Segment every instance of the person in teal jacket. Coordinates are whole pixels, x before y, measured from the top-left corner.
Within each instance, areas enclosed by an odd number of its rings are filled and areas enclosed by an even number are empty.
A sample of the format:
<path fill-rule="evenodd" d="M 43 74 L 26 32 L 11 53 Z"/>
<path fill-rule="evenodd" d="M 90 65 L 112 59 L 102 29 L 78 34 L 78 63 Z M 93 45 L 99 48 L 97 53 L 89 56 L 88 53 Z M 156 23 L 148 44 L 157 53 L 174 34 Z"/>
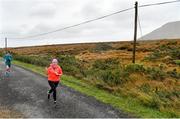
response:
<path fill-rule="evenodd" d="M 11 66 L 12 56 L 8 51 L 4 56 L 4 57 L 5 64 L 7 68 L 8 70 Z"/>

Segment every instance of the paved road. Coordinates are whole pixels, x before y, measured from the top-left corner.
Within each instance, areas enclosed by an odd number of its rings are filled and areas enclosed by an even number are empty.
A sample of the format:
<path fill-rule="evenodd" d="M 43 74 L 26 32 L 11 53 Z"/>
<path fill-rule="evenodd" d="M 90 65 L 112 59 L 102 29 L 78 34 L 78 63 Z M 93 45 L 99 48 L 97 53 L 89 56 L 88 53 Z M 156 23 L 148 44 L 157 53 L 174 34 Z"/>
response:
<path fill-rule="evenodd" d="M 108 117 L 128 117 L 128 115 L 121 112 L 115 109 L 108 105 L 102 103 L 98 101 L 92 97 L 89 97 L 78 92 L 68 87 L 61 85 L 58 88 L 58 96 L 57 105 L 59 105 L 55 108 L 53 104 L 53 101 L 48 101 L 47 98 L 46 93 L 49 87 L 47 83 L 47 79 L 44 77 L 39 75 L 32 72 L 16 66 L 13 66 L 11 75 L 10 79 L 4 80 L 0 80 L 0 104 L 5 105 L 9 107 L 20 112 L 26 117 L 33 117 L 37 118 L 37 117 L 41 118 L 45 117 L 49 118 L 58 117 L 65 117 L 69 118 L 74 117 L 95 117 L 99 118 Z M 3 72 L 4 67 L 2 63 L 0 61 L 0 73 Z"/>

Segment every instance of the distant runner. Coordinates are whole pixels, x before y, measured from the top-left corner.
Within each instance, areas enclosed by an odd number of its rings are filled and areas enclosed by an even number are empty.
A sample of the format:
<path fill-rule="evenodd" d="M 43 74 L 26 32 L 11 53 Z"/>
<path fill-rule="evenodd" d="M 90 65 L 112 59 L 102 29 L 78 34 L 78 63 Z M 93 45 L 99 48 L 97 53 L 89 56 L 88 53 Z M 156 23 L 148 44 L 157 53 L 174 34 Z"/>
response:
<path fill-rule="evenodd" d="M 56 89 L 59 83 L 61 77 L 63 73 L 61 68 L 58 64 L 58 60 L 57 59 L 53 59 L 52 62 L 48 68 L 46 68 L 48 76 L 48 81 L 49 85 L 51 88 L 48 92 L 48 99 L 50 99 L 50 96 L 52 92 L 53 94 L 54 104 L 56 104 Z"/>
<path fill-rule="evenodd" d="M 12 57 L 12 56 L 9 52 L 9 51 L 4 55 L 4 59 L 6 67 L 6 71 L 10 72 L 11 65 Z"/>

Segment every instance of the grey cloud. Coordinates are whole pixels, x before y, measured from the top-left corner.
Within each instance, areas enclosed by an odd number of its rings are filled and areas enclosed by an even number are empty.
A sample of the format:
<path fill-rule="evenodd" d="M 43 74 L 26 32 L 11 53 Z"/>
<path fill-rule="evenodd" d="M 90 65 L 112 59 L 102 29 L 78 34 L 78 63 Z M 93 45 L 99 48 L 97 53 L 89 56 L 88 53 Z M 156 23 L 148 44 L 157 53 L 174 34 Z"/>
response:
<path fill-rule="evenodd" d="M 32 16 L 39 17 L 42 18 L 40 17 L 45 18 L 51 18 L 55 15 L 56 11 L 56 6 L 54 4 L 50 3 L 42 3 L 44 4 L 39 4 L 35 6 L 32 8 L 32 12 L 29 14 Z"/>
<path fill-rule="evenodd" d="M 92 18 L 93 17 L 102 16 L 103 14 L 101 10 L 102 8 L 101 9 L 101 4 L 98 2 L 94 4 L 92 4 L 92 0 L 91 2 L 89 2 L 85 4 L 80 12 L 84 17 Z"/>
<path fill-rule="evenodd" d="M 41 23 L 36 25 L 28 32 L 31 33 L 38 33 L 36 34 L 41 33 L 43 32 L 41 31 L 47 32 L 48 30 L 52 30 L 51 29 L 50 25 Z"/>
<path fill-rule="evenodd" d="M 12 37 L 21 35 L 21 28 L 19 28 L 13 27 L 15 28 L 11 27 L 3 27 L 2 29 L 2 33 L 1 37 Z"/>

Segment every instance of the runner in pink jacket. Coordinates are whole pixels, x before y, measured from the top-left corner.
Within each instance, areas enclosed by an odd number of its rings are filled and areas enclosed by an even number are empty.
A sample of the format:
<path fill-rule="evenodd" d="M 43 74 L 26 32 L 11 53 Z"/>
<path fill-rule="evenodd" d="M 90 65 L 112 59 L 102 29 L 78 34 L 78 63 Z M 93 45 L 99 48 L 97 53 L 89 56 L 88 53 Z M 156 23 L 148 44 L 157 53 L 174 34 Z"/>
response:
<path fill-rule="evenodd" d="M 56 104 L 56 89 L 60 81 L 60 79 L 63 73 L 61 68 L 58 64 L 58 60 L 57 59 L 53 59 L 52 62 L 48 68 L 47 67 L 48 81 L 49 85 L 51 88 L 48 92 L 48 99 L 50 99 L 50 94 L 53 93 L 54 104 Z"/>

